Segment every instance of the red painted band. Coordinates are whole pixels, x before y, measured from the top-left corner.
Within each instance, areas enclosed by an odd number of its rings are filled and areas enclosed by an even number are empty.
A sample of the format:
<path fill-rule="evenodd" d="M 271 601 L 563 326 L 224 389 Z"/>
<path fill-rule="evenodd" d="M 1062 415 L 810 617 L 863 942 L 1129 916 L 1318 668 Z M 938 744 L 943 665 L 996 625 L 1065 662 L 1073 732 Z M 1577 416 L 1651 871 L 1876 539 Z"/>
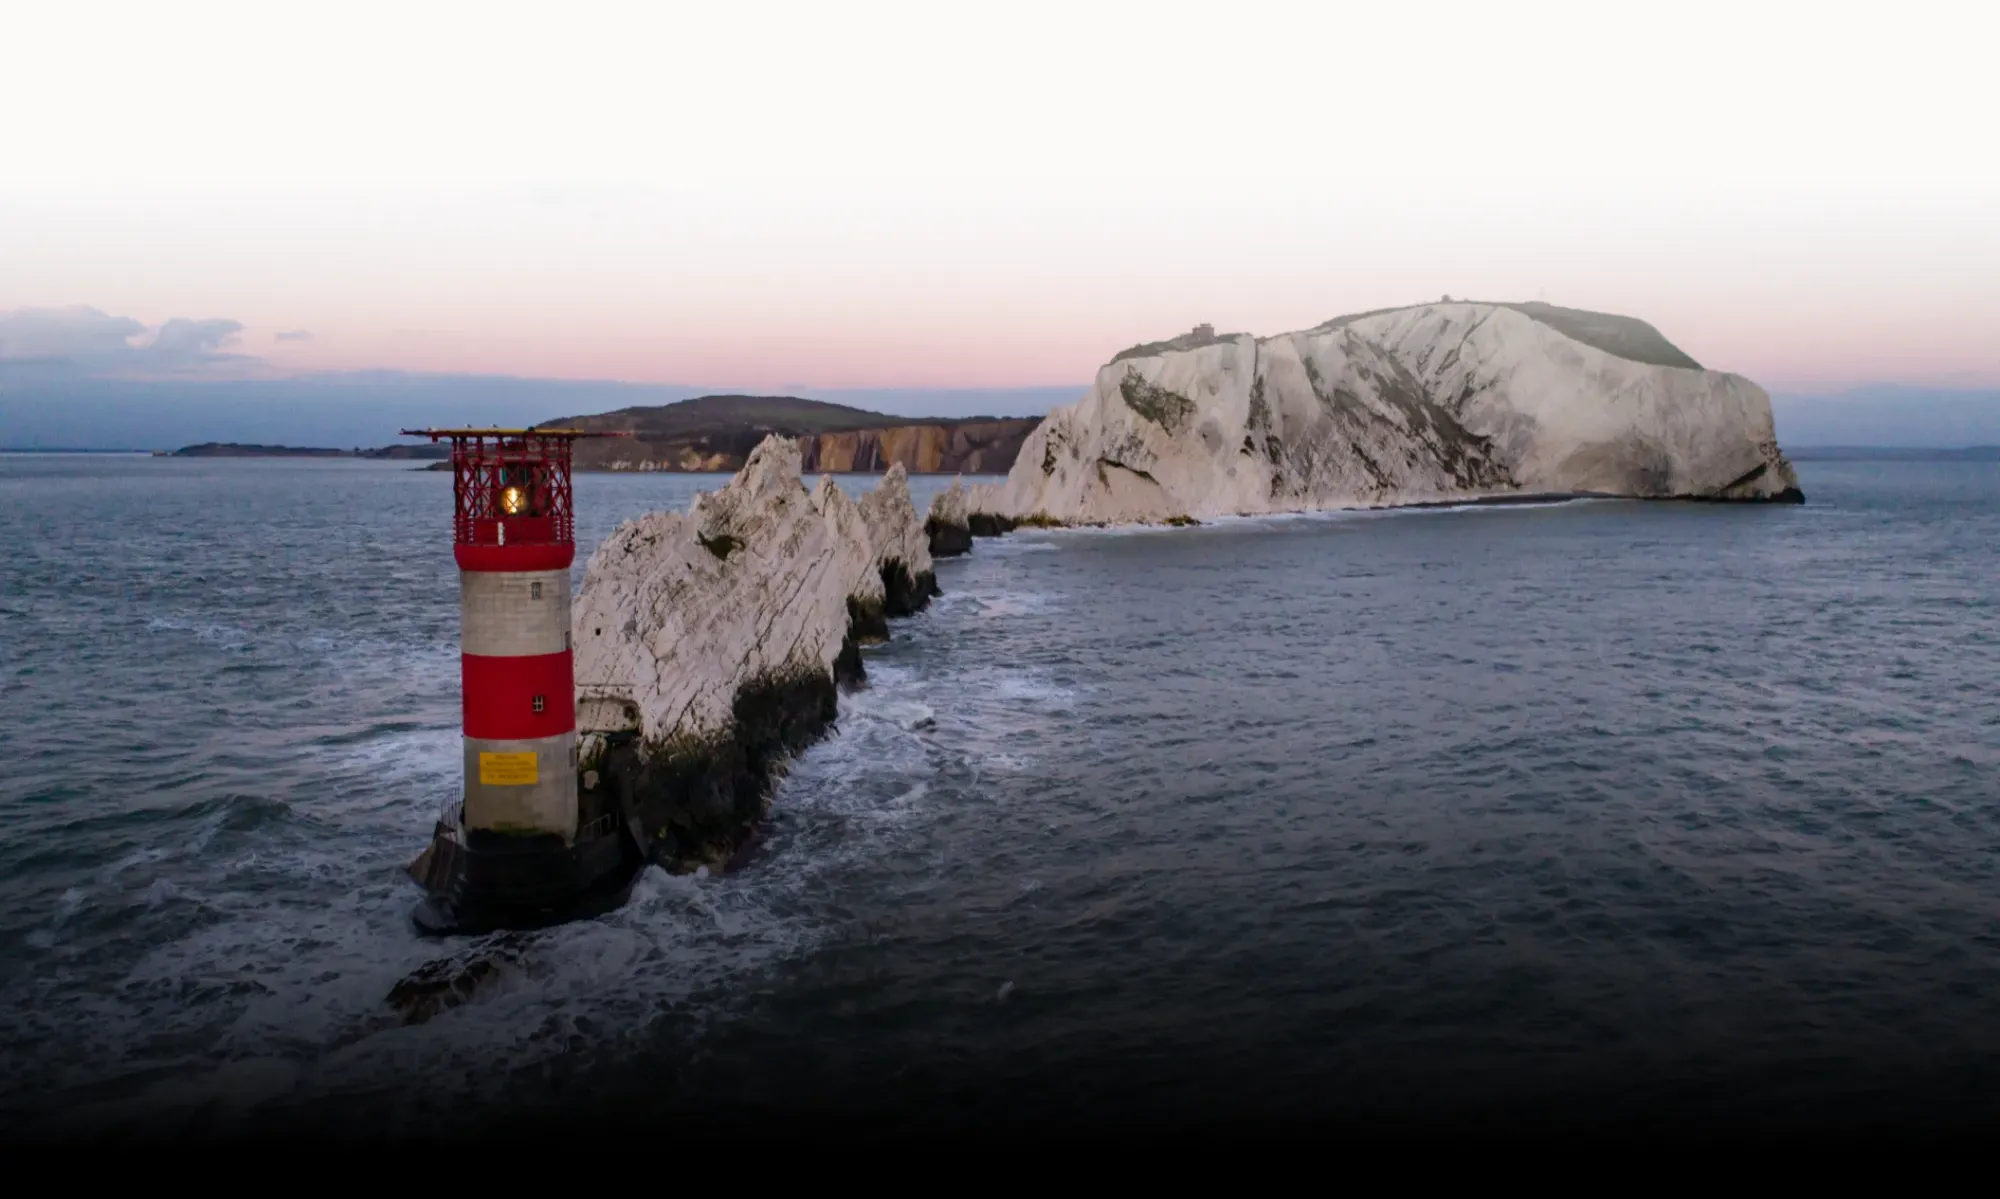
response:
<path fill-rule="evenodd" d="M 516 516 L 475 519 L 469 522 L 471 533 L 467 543 L 481 545 L 492 544 L 499 545 L 513 543 L 550 544 L 561 542 L 567 539 L 558 536 L 554 520 L 549 516 Z"/>
<path fill-rule="evenodd" d="M 462 654 L 463 733 L 468 737 L 498 740 L 521 740 L 548 737 L 575 731 L 573 657 L 569 651 L 543 655 L 502 657 Z M 543 699 L 542 712 L 533 710 L 536 697 Z"/>
<path fill-rule="evenodd" d="M 568 569 L 574 561 L 575 548 L 573 543 L 534 543 L 502 545 L 479 545 L 459 543 L 454 546 L 454 555 L 458 566 L 463 571 L 485 573 L 529 572 Z"/>

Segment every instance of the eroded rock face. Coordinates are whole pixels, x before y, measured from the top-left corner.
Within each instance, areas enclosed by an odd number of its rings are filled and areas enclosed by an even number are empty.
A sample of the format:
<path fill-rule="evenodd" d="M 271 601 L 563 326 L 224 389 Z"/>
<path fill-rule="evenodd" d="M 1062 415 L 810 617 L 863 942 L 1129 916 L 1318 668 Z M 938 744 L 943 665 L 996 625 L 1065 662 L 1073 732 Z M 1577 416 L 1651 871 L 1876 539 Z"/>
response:
<path fill-rule="evenodd" d="M 907 473 L 900 463 L 892 466 L 875 489 L 865 494 L 857 505 L 873 551 L 875 565 L 883 587 L 885 612 L 890 617 L 908 616 L 922 609 L 939 591 L 935 579 L 932 556 L 924 522 L 919 518 L 909 491 Z"/>
<path fill-rule="evenodd" d="M 1796 501 L 1797 477 L 1777 446 L 1768 395 L 1742 376 L 1626 357 L 1572 337 L 1521 307 L 1445 302 L 1331 321 L 1315 329 L 1260 339 L 1242 334 L 1125 355 L 1101 369 L 1087 397 L 1053 413 L 1031 434 L 1005 483 L 972 489 L 969 506 L 994 524 L 1167 522 L 1180 518 L 1438 502 L 1537 493 L 1697 499 Z"/>
<path fill-rule="evenodd" d="M 800 438 L 805 470 L 839 473 L 876 471 L 886 464 L 921 474 L 938 474 L 955 472 L 998 473 L 1012 465 L 1022 442 L 1035 425 L 1034 419 L 1003 419 L 924 424 L 825 433 Z"/>
<path fill-rule="evenodd" d="M 859 645 L 886 638 L 888 612 L 921 608 L 931 594 L 916 582 L 930 579 L 931 563 L 906 485 L 853 502 L 827 477 L 809 491 L 800 478 L 800 454 L 795 440 L 773 435 L 754 450 L 742 471 L 718 491 L 697 496 L 686 514 L 652 513 L 618 527 L 592 554 L 572 614 L 582 789 L 606 788 L 643 826 L 649 852 L 673 867 L 725 859 L 761 817 L 770 785 L 791 755 L 820 737 L 837 715 L 837 685 L 863 680 Z M 893 602 L 885 581 L 892 565 L 909 579 Z"/>
<path fill-rule="evenodd" d="M 960 477 L 948 489 L 935 495 L 925 523 L 930 553 L 934 558 L 961 555 L 971 550 L 972 534 L 966 490 Z"/>

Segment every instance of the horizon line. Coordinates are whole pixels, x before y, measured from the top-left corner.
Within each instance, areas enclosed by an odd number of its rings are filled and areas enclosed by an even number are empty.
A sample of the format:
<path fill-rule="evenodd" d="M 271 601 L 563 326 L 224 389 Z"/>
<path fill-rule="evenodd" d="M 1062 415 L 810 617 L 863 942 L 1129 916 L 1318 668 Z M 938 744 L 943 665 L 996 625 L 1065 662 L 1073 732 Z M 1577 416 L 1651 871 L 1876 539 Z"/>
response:
<path fill-rule="evenodd" d="M 550 385 L 579 385 L 640 390 L 674 390 L 697 393 L 684 397 L 811 398 L 811 393 L 948 393 L 961 394 L 1060 391 L 1087 392 L 1095 381 L 1006 384 L 783 384 L 760 388 L 743 385 L 636 380 L 605 377 L 521 374 L 473 371 L 417 370 L 389 367 L 364 367 L 271 374 L 260 377 L 202 375 L 197 373 L 141 376 L 90 372 L 83 368 L 63 381 L 137 385 L 160 384 L 230 386 L 292 384 L 331 381 L 393 380 L 484 381 Z M 1875 390 L 1891 389 L 1940 393 L 1988 393 L 2000 391 L 2000 382 L 1913 382 L 1880 378 L 1851 383 L 1758 383 L 1770 395 L 1831 398 Z M 0 359 L 0 374 L 12 367 L 80 366 L 69 358 Z"/>

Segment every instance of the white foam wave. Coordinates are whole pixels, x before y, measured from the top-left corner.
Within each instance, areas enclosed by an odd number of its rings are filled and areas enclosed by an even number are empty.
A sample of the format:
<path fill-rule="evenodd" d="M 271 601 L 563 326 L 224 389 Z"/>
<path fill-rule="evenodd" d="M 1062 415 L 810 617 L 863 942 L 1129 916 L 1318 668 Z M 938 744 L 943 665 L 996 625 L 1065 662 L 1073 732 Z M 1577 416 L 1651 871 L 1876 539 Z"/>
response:
<path fill-rule="evenodd" d="M 979 619 L 1008 619 L 1044 613 L 1056 604 L 1055 597 L 1043 593 L 1010 591 L 996 594 L 978 594 L 968 597 L 976 607 L 973 614 Z"/>
<path fill-rule="evenodd" d="M 1059 684 L 1042 676 L 1017 673 L 1001 675 L 993 683 L 994 690 L 1001 698 L 1011 701 L 1024 701 L 1032 703 L 1068 705 L 1076 696 L 1075 688 Z"/>
<path fill-rule="evenodd" d="M 147 630 L 154 633 L 171 632 L 188 634 L 201 641 L 225 649 L 243 648 L 253 644 L 254 638 L 248 631 L 233 625 L 204 620 L 192 616 L 174 615 L 150 618 L 147 622 Z"/>

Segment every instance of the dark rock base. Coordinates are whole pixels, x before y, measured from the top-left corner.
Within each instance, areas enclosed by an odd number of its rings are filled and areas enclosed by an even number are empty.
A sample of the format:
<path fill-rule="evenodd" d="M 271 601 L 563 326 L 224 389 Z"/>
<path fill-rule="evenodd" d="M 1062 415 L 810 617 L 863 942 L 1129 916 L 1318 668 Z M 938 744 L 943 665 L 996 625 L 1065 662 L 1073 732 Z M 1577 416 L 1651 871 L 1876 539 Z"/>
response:
<path fill-rule="evenodd" d="M 587 809 L 586 834 L 569 845 L 559 836 L 520 837 L 479 830 L 450 830 L 439 824 L 432 843 L 409 871 L 428 893 L 412 914 L 419 933 L 435 937 L 539 929 L 597 915 L 622 905 L 644 860 L 640 847 L 618 820 L 599 821 Z"/>
<path fill-rule="evenodd" d="M 934 572 L 926 571 L 913 575 L 901 560 L 890 560 L 880 570 L 885 595 L 883 607 L 887 617 L 902 618 L 914 615 L 927 607 L 930 599 L 943 594 L 936 581 Z M 883 636 L 886 641 L 886 625 Z"/>
<path fill-rule="evenodd" d="M 932 571 L 912 575 L 902 563 L 891 561 L 882 570 L 886 598 L 880 606 L 849 599 L 849 628 L 831 674 L 805 671 L 756 679 L 737 692 L 729 731 L 711 739 L 687 739 L 645 752 L 636 733 L 614 738 L 595 766 L 598 790 L 637 814 L 650 860 L 673 872 L 685 873 L 702 866 L 719 867 L 741 854 L 768 812 L 771 793 L 792 757 L 824 737 L 837 721 L 839 691 L 866 684 L 866 674 L 860 647 L 888 640 L 888 618 L 914 615 L 939 593 Z"/>
<path fill-rule="evenodd" d="M 1734 496 L 1702 495 L 1675 497 L 1671 498 L 1687 502 L 1723 504 L 1770 504 L 1793 505 L 1805 503 L 1805 497 L 1798 487 L 1788 487 L 1768 496 Z"/>
<path fill-rule="evenodd" d="M 612 740 L 596 765 L 599 785 L 635 811 L 647 837 L 650 859 L 673 871 L 726 862 L 766 813 L 771 784 L 782 776 L 787 759 L 821 738 L 836 719 L 838 683 L 833 675 L 813 671 L 757 679 L 739 691 L 733 706 L 732 728 L 727 734 L 705 740 L 688 739 L 644 753 L 636 733 Z M 835 667 L 843 682 L 858 683 L 863 677 L 857 638 L 851 634 Z"/>
<path fill-rule="evenodd" d="M 926 522 L 926 533 L 929 539 L 929 551 L 933 558 L 959 556 L 969 552 L 972 547 L 973 533 L 969 526 L 951 524 L 932 519 Z"/>
<path fill-rule="evenodd" d="M 970 513 L 968 520 L 968 531 L 970 536 L 988 538 L 1004 536 L 1016 527 L 1016 522 L 1008 517 L 987 513 Z"/>

